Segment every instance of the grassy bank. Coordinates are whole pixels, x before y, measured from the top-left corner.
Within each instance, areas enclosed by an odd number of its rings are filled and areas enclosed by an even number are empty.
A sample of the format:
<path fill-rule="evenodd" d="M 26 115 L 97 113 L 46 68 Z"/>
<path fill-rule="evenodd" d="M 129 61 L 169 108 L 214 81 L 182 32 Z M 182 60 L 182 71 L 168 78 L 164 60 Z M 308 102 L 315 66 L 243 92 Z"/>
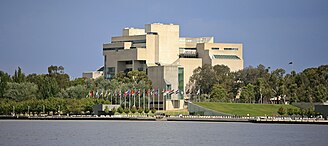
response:
<path fill-rule="evenodd" d="M 241 116 L 245 116 L 248 114 L 251 116 L 263 116 L 267 115 L 269 116 L 278 115 L 277 111 L 278 111 L 279 108 L 282 107 L 285 109 L 286 112 L 287 108 L 291 108 L 296 109 L 297 107 L 291 105 L 273 104 L 254 104 L 234 103 L 229 103 L 209 102 L 197 102 L 194 104 L 196 104 L 203 107 L 217 111 L 229 114 Z"/>

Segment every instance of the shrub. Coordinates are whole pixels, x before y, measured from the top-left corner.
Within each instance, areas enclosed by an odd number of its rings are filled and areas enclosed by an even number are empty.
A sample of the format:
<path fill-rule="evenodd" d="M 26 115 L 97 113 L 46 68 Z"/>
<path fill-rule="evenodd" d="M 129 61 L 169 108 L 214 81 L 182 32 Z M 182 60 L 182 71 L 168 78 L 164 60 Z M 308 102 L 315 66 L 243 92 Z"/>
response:
<path fill-rule="evenodd" d="M 141 108 L 140 109 L 139 107 L 138 112 L 140 115 L 143 111 L 143 109 Z"/>
<path fill-rule="evenodd" d="M 131 110 L 131 114 L 132 112 L 133 114 L 137 112 L 137 109 L 134 105 Z"/>
<path fill-rule="evenodd" d="M 144 110 L 144 114 L 145 112 L 146 114 L 150 112 L 151 111 L 147 108 L 145 108 Z"/>
<path fill-rule="evenodd" d="M 151 111 L 153 114 L 157 111 L 156 110 L 155 108 L 152 108 Z"/>
<path fill-rule="evenodd" d="M 282 116 L 283 115 L 285 114 L 285 109 L 282 107 L 280 107 L 277 112 L 278 114 Z"/>
<path fill-rule="evenodd" d="M 120 106 L 117 110 L 118 113 L 122 114 L 124 111 L 124 109 Z"/>
<path fill-rule="evenodd" d="M 130 114 L 130 109 L 129 108 L 125 108 L 124 111 L 124 113 L 128 114 L 129 112 Z"/>

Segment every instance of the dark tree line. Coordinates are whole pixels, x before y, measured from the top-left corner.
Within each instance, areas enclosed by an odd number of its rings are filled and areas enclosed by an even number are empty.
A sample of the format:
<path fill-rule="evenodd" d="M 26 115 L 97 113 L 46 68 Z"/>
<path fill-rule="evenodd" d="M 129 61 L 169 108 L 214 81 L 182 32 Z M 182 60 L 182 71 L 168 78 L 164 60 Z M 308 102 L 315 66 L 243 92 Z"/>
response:
<path fill-rule="evenodd" d="M 221 65 L 212 66 L 208 65 L 205 65 L 196 69 L 191 77 L 189 85 L 186 89 L 191 91 L 192 95 L 199 95 L 203 101 L 237 102 L 254 103 L 280 103 L 289 101 L 290 102 L 325 102 L 328 98 L 328 65 L 323 65 L 316 68 L 308 68 L 299 73 L 293 72 L 286 74 L 285 70 L 280 68 L 270 71 L 270 69 L 262 65 L 255 67 L 248 67 L 242 70 L 235 72 L 230 72 L 230 70 L 227 66 Z"/>

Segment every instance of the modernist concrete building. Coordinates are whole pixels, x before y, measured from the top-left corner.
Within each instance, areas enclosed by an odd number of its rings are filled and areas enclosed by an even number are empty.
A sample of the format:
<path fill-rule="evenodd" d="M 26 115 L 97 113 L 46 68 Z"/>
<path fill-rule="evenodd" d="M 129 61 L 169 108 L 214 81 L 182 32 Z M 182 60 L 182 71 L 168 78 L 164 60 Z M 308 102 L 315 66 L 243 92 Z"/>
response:
<path fill-rule="evenodd" d="M 167 90 L 172 89 L 181 91 L 180 94 L 175 94 L 164 98 L 160 96 L 159 104 L 162 110 L 164 106 L 164 110 L 179 109 L 183 108 L 185 96 L 186 86 L 194 69 L 205 64 L 209 64 L 213 66 L 219 64 L 225 65 L 229 67 L 231 71 L 235 71 L 243 69 L 243 45 L 239 43 L 214 43 L 214 37 L 208 37 L 192 38 L 180 37 L 179 30 L 179 25 L 169 24 L 154 23 L 152 24 L 146 24 L 144 28 L 140 29 L 134 28 L 124 28 L 122 36 L 113 37 L 110 43 L 103 44 L 104 66 L 104 74 L 105 78 L 109 79 L 119 72 L 127 72 L 133 70 L 146 71 L 153 84 L 153 88 L 162 90 L 163 89 Z"/>

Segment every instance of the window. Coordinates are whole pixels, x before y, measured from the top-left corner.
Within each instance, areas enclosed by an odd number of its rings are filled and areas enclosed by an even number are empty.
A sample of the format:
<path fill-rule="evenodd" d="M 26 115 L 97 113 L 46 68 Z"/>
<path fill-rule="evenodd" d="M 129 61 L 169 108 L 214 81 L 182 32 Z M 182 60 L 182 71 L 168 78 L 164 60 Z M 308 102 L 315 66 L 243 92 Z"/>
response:
<path fill-rule="evenodd" d="M 124 63 L 128 64 L 132 64 L 132 61 L 127 61 Z"/>
<path fill-rule="evenodd" d="M 183 99 L 183 94 L 182 94 L 184 90 L 184 68 L 179 67 L 178 70 L 178 91 L 179 89 L 178 99 Z"/>
<path fill-rule="evenodd" d="M 213 59 L 240 59 L 238 56 L 234 55 L 213 55 Z"/>
<path fill-rule="evenodd" d="M 107 67 L 105 77 L 107 79 L 111 79 L 115 74 L 115 67 Z"/>
<path fill-rule="evenodd" d="M 104 52 L 106 50 L 114 50 L 118 51 L 119 50 L 123 50 L 125 48 L 123 47 L 118 47 L 114 48 L 103 48 Z"/>
<path fill-rule="evenodd" d="M 224 48 L 224 50 L 238 50 L 238 48 Z"/>
<path fill-rule="evenodd" d="M 218 48 L 212 48 L 212 50 L 221 50 Z"/>

